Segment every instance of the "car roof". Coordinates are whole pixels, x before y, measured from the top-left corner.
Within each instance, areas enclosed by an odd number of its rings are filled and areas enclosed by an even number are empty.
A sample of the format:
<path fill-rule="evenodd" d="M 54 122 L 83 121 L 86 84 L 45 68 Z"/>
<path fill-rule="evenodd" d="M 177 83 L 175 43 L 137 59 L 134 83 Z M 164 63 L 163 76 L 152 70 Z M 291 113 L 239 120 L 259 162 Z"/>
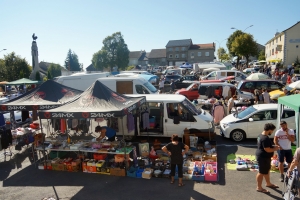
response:
<path fill-rule="evenodd" d="M 278 104 L 274 104 L 274 103 L 272 104 L 261 104 L 253 105 L 254 108 L 258 110 L 262 110 L 271 109 L 277 110 L 278 106 Z M 293 110 L 287 107 L 283 108 L 289 110 Z"/>
<path fill-rule="evenodd" d="M 174 94 L 153 94 L 145 95 L 143 94 L 139 95 L 135 95 L 129 94 L 131 95 L 126 94 L 126 96 L 133 97 L 140 97 L 145 96 L 147 102 L 153 102 L 166 101 L 172 103 L 177 103 L 181 102 L 186 99 L 186 97 L 182 95 Z"/>
<path fill-rule="evenodd" d="M 265 82 L 265 81 L 269 82 L 273 81 L 271 82 L 280 82 L 276 80 L 266 79 L 264 80 L 241 80 L 241 82 Z"/>
<path fill-rule="evenodd" d="M 201 85 L 227 85 L 232 87 L 236 87 L 234 85 L 229 83 L 220 81 L 221 82 L 213 82 L 201 83 Z"/>

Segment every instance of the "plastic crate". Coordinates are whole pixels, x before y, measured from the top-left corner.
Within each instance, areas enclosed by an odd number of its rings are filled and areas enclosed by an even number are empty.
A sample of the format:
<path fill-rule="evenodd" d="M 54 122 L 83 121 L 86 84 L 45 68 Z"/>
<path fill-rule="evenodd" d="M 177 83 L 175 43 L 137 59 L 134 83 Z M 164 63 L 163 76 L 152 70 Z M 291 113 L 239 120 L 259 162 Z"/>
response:
<path fill-rule="evenodd" d="M 103 154 L 95 153 L 94 152 L 93 157 L 95 160 L 105 160 L 107 156 L 107 154 Z"/>
<path fill-rule="evenodd" d="M 138 168 L 130 167 L 130 168 L 127 172 L 127 176 L 136 178 L 136 176 Z"/>
<path fill-rule="evenodd" d="M 205 180 L 206 181 L 214 182 L 218 181 L 218 177 L 217 164 L 216 162 L 209 162 L 206 164 L 211 164 L 213 169 L 215 173 L 206 173 L 206 171 L 204 172 Z"/>
<path fill-rule="evenodd" d="M 136 172 L 136 178 L 142 178 L 142 174 L 144 170 L 145 169 L 138 168 L 138 170 Z"/>

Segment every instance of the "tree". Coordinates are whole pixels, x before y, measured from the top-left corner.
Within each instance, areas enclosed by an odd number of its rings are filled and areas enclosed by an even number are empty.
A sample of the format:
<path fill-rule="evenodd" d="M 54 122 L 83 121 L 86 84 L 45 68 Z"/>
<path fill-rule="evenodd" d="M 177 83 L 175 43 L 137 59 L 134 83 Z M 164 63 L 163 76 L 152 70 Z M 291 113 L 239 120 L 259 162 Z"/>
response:
<path fill-rule="evenodd" d="M 265 50 L 261 50 L 259 53 L 258 60 L 266 60 L 265 55 Z"/>
<path fill-rule="evenodd" d="M 116 66 L 120 69 L 124 69 L 128 66 L 129 60 L 129 50 L 126 43 L 125 42 L 121 33 L 122 32 L 117 32 L 107 37 L 103 40 L 103 46 L 100 51 L 96 52 L 93 56 L 92 61 L 92 63 L 96 69 L 102 70 L 106 67 L 109 67 L 112 72 L 112 68 Z"/>
<path fill-rule="evenodd" d="M 237 56 L 237 64 L 238 64 L 241 57 L 237 55 L 238 54 L 237 53 L 231 50 L 232 44 L 236 37 L 237 37 L 243 34 L 244 33 L 240 30 L 237 30 L 231 34 L 227 40 L 226 46 L 227 46 L 229 53 L 232 57 L 236 57 Z"/>
<path fill-rule="evenodd" d="M 0 67 L 1 79 L 4 81 L 8 81 L 8 82 L 23 78 L 25 77 L 26 78 L 30 76 L 32 69 L 31 67 L 25 59 L 26 58 L 21 58 L 21 57 L 15 54 L 15 52 L 12 52 L 12 53 L 5 55 L 3 60 L 0 63 Z"/>
<path fill-rule="evenodd" d="M 220 59 L 223 61 L 228 60 L 226 61 L 230 60 L 230 55 L 225 52 L 226 53 L 222 54 Z"/>
<path fill-rule="evenodd" d="M 65 65 L 64 65 L 67 70 L 72 71 L 80 71 L 84 70 L 82 68 L 82 64 L 79 63 L 78 57 L 75 52 L 72 52 L 71 49 L 69 49 L 66 60 L 65 61 Z"/>
<path fill-rule="evenodd" d="M 48 80 L 50 80 L 54 78 L 55 77 L 63 75 L 61 73 L 61 66 L 59 64 L 51 63 L 48 68 L 47 72 L 47 76 Z"/>
<path fill-rule="evenodd" d="M 223 60 L 221 58 L 223 54 L 226 54 L 226 52 L 224 48 L 220 47 L 220 49 L 219 47 L 217 51 L 218 59 L 221 60 Z"/>
<path fill-rule="evenodd" d="M 231 47 L 230 51 L 235 53 L 238 57 L 244 56 L 246 59 L 246 63 L 248 67 L 249 57 L 252 56 L 257 56 L 258 54 L 258 48 L 257 44 L 254 40 L 252 35 L 244 33 L 236 37 L 235 38 L 231 45 Z"/>
<path fill-rule="evenodd" d="M 35 80 L 40 81 L 41 80 L 40 73 L 41 72 L 37 71 L 35 76 Z"/>

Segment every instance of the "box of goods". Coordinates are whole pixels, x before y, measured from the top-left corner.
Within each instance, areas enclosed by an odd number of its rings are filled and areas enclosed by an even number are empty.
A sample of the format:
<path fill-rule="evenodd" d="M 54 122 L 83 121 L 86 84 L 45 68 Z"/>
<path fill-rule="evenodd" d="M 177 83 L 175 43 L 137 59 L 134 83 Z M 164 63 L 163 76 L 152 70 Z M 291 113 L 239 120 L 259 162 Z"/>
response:
<path fill-rule="evenodd" d="M 183 169 L 189 169 L 193 170 L 195 166 L 195 162 L 193 162 L 188 160 L 184 162 L 183 165 Z"/>
<path fill-rule="evenodd" d="M 111 142 L 105 142 L 101 143 L 102 148 L 110 148 L 111 146 Z"/>
<path fill-rule="evenodd" d="M 150 179 L 152 177 L 153 169 L 149 168 L 145 168 L 145 169 L 142 174 L 142 178 L 146 179 Z"/>
<path fill-rule="evenodd" d="M 110 168 L 110 175 L 115 176 L 126 176 L 126 172 L 125 169 L 121 168 Z"/>
<path fill-rule="evenodd" d="M 101 173 L 101 169 L 105 163 L 105 161 L 103 160 L 99 160 L 96 164 L 96 171 L 97 173 Z"/>
<path fill-rule="evenodd" d="M 197 152 L 193 152 L 193 159 L 196 160 L 201 160 L 203 156 L 203 154 L 199 151 L 195 151 Z"/>
<path fill-rule="evenodd" d="M 58 165 L 61 160 L 58 158 L 56 158 L 51 161 L 52 166 L 52 170 L 60 171 L 59 170 L 59 169 Z"/>
<path fill-rule="evenodd" d="M 107 156 L 107 154 L 103 154 L 95 153 L 94 152 L 93 157 L 95 160 L 105 160 Z"/>
<path fill-rule="evenodd" d="M 68 165 L 70 165 L 73 159 L 71 158 L 66 158 L 63 160 L 64 166 L 64 171 L 68 171 Z"/>
<path fill-rule="evenodd" d="M 192 180 L 192 178 L 194 170 L 192 169 L 183 169 L 183 179 L 186 180 Z"/>
<path fill-rule="evenodd" d="M 97 161 L 93 159 L 89 160 L 87 163 L 87 167 L 88 173 L 96 173 L 96 163 Z"/>
<path fill-rule="evenodd" d="M 204 175 L 205 167 L 206 163 L 205 162 L 201 162 L 197 161 L 195 163 L 195 167 L 193 173 L 192 180 L 199 181 L 204 181 Z"/>
<path fill-rule="evenodd" d="M 127 170 L 127 176 L 132 177 L 134 177 L 135 179 L 138 168 L 136 168 L 132 166 L 128 169 L 130 170 Z"/>
<path fill-rule="evenodd" d="M 139 155 L 143 157 L 148 157 L 149 155 L 150 150 L 149 145 L 149 143 L 139 143 Z"/>
<path fill-rule="evenodd" d="M 43 162 L 38 164 L 38 169 L 43 170 L 45 170 L 47 167 L 46 163 Z"/>
<path fill-rule="evenodd" d="M 217 164 L 217 162 L 207 162 L 206 165 L 205 169 L 204 174 L 205 181 L 209 181 L 216 182 L 218 179 Z"/>
<path fill-rule="evenodd" d="M 163 171 L 162 177 L 166 178 L 170 178 L 171 174 L 171 170 L 169 169 L 165 169 L 164 173 Z"/>
<path fill-rule="evenodd" d="M 57 164 L 57 170 L 60 171 L 65 171 L 65 166 L 63 160 L 62 159 L 58 161 Z"/>
<path fill-rule="evenodd" d="M 100 174 L 110 175 L 110 168 L 106 165 L 109 163 L 105 162 L 104 163 L 101 167 L 100 170 L 100 172 L 96 172 Z"/>
<path fill-rule="evenodd" d="M 87 164 L 89 160 L 90 159 L 85 159 L 82 163 L 82 171 L 87 173 L 88 171 Z"/>
<path fill-rule="evenodd" d="M 75 159 L 77 160 L 73 160 L 71 163 L 72 169 L 73 172 L 77 172 L 80 171 L 80 167 L 81 161 L 80 159 Z"/>
<path fill-rule="evenodd" d="M 212 162 L 216 162 L 217 160 L 217 154 L 213 154 L 211 155 L 207 155 L 203 156 L 203 158 L 205 161 Z"/>
<path fill-rule="evenodd" d="M 51 160 L 47 160 L 46 163 L 46 169 L 48 170 L 52 170 L 52 165 Z"/>
<path fill-rule="evenodd" d="M 153 177 L 160 178 L 162 178 L 162 171 L 159 169 L 155 170 L 153 172 Z"/>
<path fill-rule="evenodd" d="M 125 157 L 124 154 L 117 154 L 113 157 L 115 158 L 115 162 L 124 162 L 125 161 Z M 129 154 L 126 154 L 127 162 L 129 159 Z"/>
<path fill-rule="evenodd" d="M 141 178 L 142 176 L 143 170 L 144 172 L 144 168 L 139 168 L 139 166 L 136 172 L 136 176 L 137 178 Z"/>

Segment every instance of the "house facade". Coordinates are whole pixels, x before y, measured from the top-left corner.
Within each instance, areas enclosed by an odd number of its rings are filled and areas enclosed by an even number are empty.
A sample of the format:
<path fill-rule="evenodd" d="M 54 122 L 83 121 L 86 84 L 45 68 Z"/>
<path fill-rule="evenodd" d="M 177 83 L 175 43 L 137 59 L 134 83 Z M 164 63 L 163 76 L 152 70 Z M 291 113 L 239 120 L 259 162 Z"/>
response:
<path fill-rule="evenodd" d="M 149 63 L 152 66 L 166 66 L 167 64 L 166 53 L 166 49 L 152 49 L 151 52 L 150 52 L 148 57 Z"/>
<path fill-rule="evenodd" d="M 148 64 L 148 57 L 149 53 L 145 52 L 147 51 L 130 51 L 129 56 L 129 61 L 128 66 L 135 65 L 133 66 L 140 65 L 144 66 Z"/>
<path fill-rule="evenodd" d="M 215 52 L 215 43 L 210 43 L 206 44 L 195 44 L 191 45 L 188 51 L 188 55 L 187 62 L 191 64 L 195 63 L 208 62 L 213 62 L 215 58 L 214 54 Z"/>
<path fill-rule="evenodd" d="M 191 39 L 185 39 L 181 40 L 171 40 L 167 43 L 166 48 L 166 56 L 167 64 L 170 66 L 179 66 L 188 61 L 188 51 L 193 44 Z"/>
<path fill-rule="evenodd" d="M 300 58 L 300 21 L 295 24 L 287 29 L 281 32 L 277 32 L 274 37 L 267 42 L 265 48 L 265 53 L 266 61 L 269 62 L 282 62 L 283 65 L 291 65 L 296 59 L 298 55 L 299 60 Z"/>

